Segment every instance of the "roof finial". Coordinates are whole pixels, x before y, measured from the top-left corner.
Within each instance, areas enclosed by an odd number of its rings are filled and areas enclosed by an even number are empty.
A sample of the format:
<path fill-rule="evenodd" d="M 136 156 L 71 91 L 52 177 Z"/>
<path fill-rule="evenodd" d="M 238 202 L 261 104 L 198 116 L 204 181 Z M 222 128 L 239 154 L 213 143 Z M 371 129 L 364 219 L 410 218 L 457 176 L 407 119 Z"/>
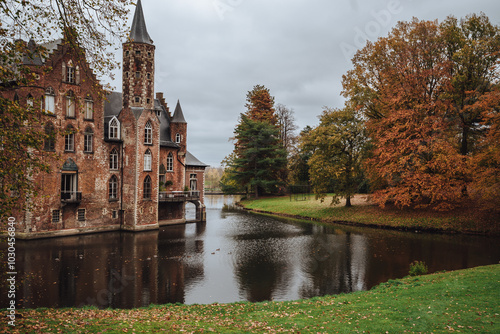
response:
<path fill-rule="evenodd" d="M 143 13 L 142 7 L 141 0 L 138 0 L 134 16 L 130 33 L 130 39 L 134 42 L 149 44 L 154 44 L 148 33 L 147 30 Z"/>

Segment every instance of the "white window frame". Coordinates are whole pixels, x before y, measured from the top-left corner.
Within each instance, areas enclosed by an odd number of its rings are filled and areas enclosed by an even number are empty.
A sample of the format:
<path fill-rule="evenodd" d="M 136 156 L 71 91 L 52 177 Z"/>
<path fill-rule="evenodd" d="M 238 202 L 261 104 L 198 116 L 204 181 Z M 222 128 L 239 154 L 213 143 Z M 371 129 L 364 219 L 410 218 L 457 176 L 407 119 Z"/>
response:
<path fill-rule="evenodd" d="M 76 113 L 75 112 L 75 96 L 73 91 L 71 90 L 67 92 L 66 97 L 66 117 L 73 118 L 75 118 Z"/>
<path fill-rule="evenodd" d="M 150 121 L 148 121 L 145 126 L 145 136 L 144 143 L 147 144 L 152 144 L 153 130 L 152 126 Z"/>
<path fill-rule="evenodd" d="M 118 199 L 118 180 L 116 176 L 114 175 L 112 175 L 109 181 L 109 190 L 108 197 L 109 195 L 109 200 L 114 200 Z"/>
<path fill-rule="evenodd" d="M 54 114 L 55 112 L 55 93 L 53 88 L 51 87 L 47 87 L 45 91 L 44 100 L 44 110 L 49 113 Z"/>
<path fill-rule="evenodd" d="M 85 110 L 84 119 L 91 120 L 95 119 L 94 118 L 94 103 L 91 97 L 87 97 L 85 100 Z"/>
<path fill-rule="evenodd" d="M 174 159 L 173 158 L 173 154 L 170 152 L 167 157 L 167 164 L 166 168 L 167 172 L 173 172 L 174 168 L 173 170 L 173 163 Z"/>
<path fill-rule="evenodd" d="M 74 152 L 75 150 L 75 136 L 74 132 L 70 132 L 68 131 L 74 131 L 74 128 L 71 126 L 69 126 L 65 129 L 69 132 L 65 136 L 65 152 Z"/>
<path fill-rule="evenodd" d="M 109 128 L 108 135 L 109 139 L 120 139 L 120 123 L 116 117 L 117 116 L 114 116 L 109 123 Z"/>
<path fill-rule="evenodd" d="M 149 149 L 145 152 L 144 157 L 144 171 L 152 171 L 152 154 L 150 150 Z"/>
<path fill-rule="evenodd" d="M 177 143 L 181 143 L 182 138 L 180 133 L 177 133 L 175 137 L 175 142 Z"/>
<path fill-rule="evenodd" d="M 117 150 L 115 149 L 117 148 L 113 148 L 110 153 L 109 158 L 110 165 L 109 163 L 110 170 L 118 170 L 119 168 L 119 164 L 118 159 L 119 161 L 119 155 Z"/>
<path fill-rule="evenodd" d="M 87 153 L 92 153 L 93 151 L 93 133 L 94 135 L 92 128 L 87 128 L 84 133 L 84 152 Z"/>

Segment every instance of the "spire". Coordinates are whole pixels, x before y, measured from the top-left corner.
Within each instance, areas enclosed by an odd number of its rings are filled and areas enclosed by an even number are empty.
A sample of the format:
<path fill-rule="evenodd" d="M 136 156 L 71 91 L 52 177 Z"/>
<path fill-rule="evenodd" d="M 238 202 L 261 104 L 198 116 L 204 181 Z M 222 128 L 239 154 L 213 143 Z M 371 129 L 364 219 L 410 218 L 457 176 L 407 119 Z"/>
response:
<path fill-rule="evenodd" d="M 174 123 L 187 123 L 184 117 L 183 112 L 178 99 L 177 104 L 174 113 L 172 121 Z"/>
<path fill-rule="evenodd" d="M 141 0 L 138 0 L 134 16 L 130 33 L 130 39 L 134 42 L 149 44 L 154 44 L 148 33 L 147 30 L 143 13 L 141 2 Z"/>

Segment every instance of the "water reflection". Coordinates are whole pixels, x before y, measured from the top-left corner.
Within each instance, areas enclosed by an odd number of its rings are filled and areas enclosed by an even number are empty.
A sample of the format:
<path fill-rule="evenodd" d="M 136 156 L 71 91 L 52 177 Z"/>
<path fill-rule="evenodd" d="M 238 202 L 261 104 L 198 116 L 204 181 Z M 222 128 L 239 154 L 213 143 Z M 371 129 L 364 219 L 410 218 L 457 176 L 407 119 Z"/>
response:
<path fill-rule="evenodd" d="M 428 265 L 430 271 L 451 270 L 496 263 L 500 260 L 499 238 L 471 236 L 408 233 L 340 226 L 330 227 L 271 218 L 233 210 L 234 198 L 220 196 L 207 196 L 207 223 L 200 223 L 165 227 L 158 231 L 143 233 L 111 233 L 24 242 L 17 241 L 18 292 L 17 297 L 18 308 L 94 305 L 101 307 L 128 308 L 158 304 L 179 302 L 188 304 L 237 301 L 288 300 L 369 289 L 379 283 L 408 274 L 408 264 L 415 260 L 424 260 Z M 0 301 L 6 306 L 6 295 L 2 294 Z"/>

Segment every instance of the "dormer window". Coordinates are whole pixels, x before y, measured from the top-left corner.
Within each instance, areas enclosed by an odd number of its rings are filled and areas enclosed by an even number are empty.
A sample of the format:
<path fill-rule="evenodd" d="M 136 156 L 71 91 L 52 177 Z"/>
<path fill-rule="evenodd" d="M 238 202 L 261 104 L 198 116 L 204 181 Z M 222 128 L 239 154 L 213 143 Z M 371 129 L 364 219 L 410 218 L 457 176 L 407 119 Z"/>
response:
<path fill-rule="evenodd" d="M 152 144 L 152 126 L 150 122 L 151 121 L 148 121 L 145 126 L 145 138 L 144 143 L 147 144 Z"/>
<path fill-rule="evenodd" d="M 108 135 L 109 139 L 119 139 L 120 137 L 120 124 L 116 117 L 113 117 L 110 122 L 109 125 L 109 131 Z"/>
<path fill-rule="evenodd" d="M 175 137 L 175 142 L 177 143 L 181 143 L 181 137 L 180 133 L 177 133 Z"/>

